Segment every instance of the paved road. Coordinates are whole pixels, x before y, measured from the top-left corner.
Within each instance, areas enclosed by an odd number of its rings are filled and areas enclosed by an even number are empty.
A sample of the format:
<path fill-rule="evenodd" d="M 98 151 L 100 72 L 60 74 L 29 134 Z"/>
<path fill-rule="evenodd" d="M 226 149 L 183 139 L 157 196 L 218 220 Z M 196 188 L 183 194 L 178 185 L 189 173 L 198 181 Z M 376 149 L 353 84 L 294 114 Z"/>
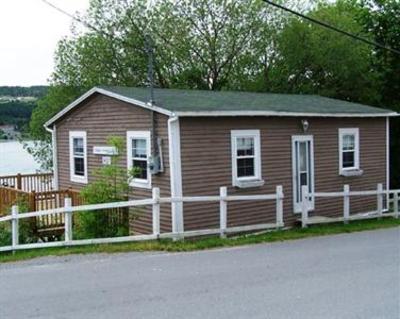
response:
<path fill-rule="evenodd" d="M 171 254 L 151 253 L 136 253 L 112 255 L 76 256 L 43 259 L 27 262 L 0 266 L 0 319 L 35 318 L 78 318 L 91 319 L 110 318 L 114 319 L 127 318 L 264 318 L 321 318 L 360 319 L 375 318 L 400 318 L 400 228 L 394 229 L 309 239 L 282 243 L 257 245 L 253 246 L 203 252 Z"/>

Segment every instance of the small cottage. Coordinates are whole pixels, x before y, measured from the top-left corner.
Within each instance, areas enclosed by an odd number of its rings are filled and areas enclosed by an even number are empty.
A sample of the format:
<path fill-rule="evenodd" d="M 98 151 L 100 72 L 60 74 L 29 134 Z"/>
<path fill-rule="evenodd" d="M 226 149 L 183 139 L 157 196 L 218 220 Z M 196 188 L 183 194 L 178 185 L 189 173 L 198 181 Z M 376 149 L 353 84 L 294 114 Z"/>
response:
<path fill-rule="evenodd" d="M 65 108 L 45 124 L 52 131 L 54 156 L 54 177 L 58 188 L 70 188 L 78 190 L 92 181 L 94 169 L 108 163 L 113 150 L 104 146 L 108 136 L 121 136 L 127 141 L 122 166 L 141 168 L 141 174 L 131 182 L 132 198 L 151 198 L 151 187 L 159 187 L 163 196 L 188 196 L 217 195 L 221 186 L 228 186 L 228 194 L 273 194 L 277 185 L 282 185 L 285 196 L 284 205 L 284 220 L 286 225 L 293 224 L 299 217 L 303 185 L 307 186 L 310 192 L 329 192 L 342 191 L 345 184 L 349 184 L 352 190 L 374 190 L 379 182 L 389 187 L 389 118 L 398 114 L 389 110 L 318 96 L 262 93 L 197 91 L 193 90 L 155 89 L 155 102 L 149 103 L 149 89 L 120 87 L 94 88 Z M 161 231 L 176 231 L 212 228 L 219 225 L 219 203 L 174 203 L 161 206 Z M 233 226 L 275 222 L 275 203 L 262 201 L 229 203 L 228 225 Z M 343 201 L 333 198 L 313 201 L 311 214 L 329 216 L 342 215 Z M 351 212 L 363 212 L 375 209 L 376 197 L 351 198 Z M 151 214 L 143 214 L 132 220 L 131 231 L 137 233 L 151 233 Z"/>

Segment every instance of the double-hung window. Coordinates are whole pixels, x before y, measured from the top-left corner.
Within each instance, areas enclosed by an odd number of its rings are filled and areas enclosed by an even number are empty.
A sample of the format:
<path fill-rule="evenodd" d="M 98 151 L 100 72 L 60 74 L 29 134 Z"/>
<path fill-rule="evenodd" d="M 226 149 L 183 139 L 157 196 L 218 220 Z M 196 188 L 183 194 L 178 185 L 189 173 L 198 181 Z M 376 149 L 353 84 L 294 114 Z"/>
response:
<path fill-rule="evenodd" d="M 87 176 L 87 137 L 85 131 L 70 131 L 69 135 L 70 151 L 70 175 L 71 181 L 79 183 L 87 183 L 88 179 Z"/>
<path fill-rule="evenodd" d="M 133 167 L 136 174 L 132 180 L 130 184 L 135 187 L 147 188 L 151 188 L 151 174 L 149 168 L 148 161 L 151 154 L 151 150 L 150 131 L 128 131 L 127 134 L 127 156 L 128 170 L 132 170 Z"/>
<path fill-rule="evenodd" d="M 343 129 L 339 129 L 339 170 L 341 175 L 349 171 L 355 171 L 359 170 L 360 166 L 359 153 L 360 152 L 359 147 L 359 128 L 347 128 Z"/>
<path fill-rule="evenodd" d="M 244 186 L 253 182 L 261 182 L 261 169 L 260 134 L 259 130 L 231 130 L 232 162 L 232 181 L 234 186 Z"/>

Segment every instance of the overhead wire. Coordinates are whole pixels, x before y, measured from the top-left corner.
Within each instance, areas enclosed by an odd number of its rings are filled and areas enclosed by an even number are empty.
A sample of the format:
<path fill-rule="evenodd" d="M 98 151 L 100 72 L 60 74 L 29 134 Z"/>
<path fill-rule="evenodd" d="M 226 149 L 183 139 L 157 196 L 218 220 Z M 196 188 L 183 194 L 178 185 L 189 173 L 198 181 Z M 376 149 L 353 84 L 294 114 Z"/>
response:
<path fill-rule="evenodd" d="M 261 0 L 270 5 L 290 13 L 299 17 L 306 20 L 330 30 L 344 35 L 354 39 L 365 43 L 391 52 L 400 55 L 400 51 L 384 45 L 382 44 L 354 34 L 344 30 L 340 29 L 325 22 L 316 19 L 307 15 L 301 13 L 279 4 L 269 0 Z"/>

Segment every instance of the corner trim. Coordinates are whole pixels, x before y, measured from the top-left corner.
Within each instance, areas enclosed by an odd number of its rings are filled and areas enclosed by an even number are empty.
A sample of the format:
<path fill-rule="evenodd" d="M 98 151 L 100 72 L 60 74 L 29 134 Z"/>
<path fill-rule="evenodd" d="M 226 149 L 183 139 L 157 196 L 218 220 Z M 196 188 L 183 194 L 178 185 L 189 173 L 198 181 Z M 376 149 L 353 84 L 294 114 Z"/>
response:
<path fill-rule="evenodd" d="M 178 117 L 171 117 L 168 121 L 168 133 L 169 153 L 170 175 L 171 197 L 182 197 L 183 193 L 182 188 L 182 176 L 181 155 L 180 132 L 180 125 Z M 183 203 L 179 202 L 172 202 L 171 206 L 172 222 L 172 233 L 180 233 L 184 231 L 183 210 Z"/>
<path fill-rule="evenodd" d="M 390 120 L 388 116 L 386 119 L 386 190 L 390 190 Z M 387 211 L 389 208 L 389 201 L 390 197 L 389 193 L 387 193 L 386 206 Z"/>
<path fill-rule="evenodd" d="M 54 189 L 57 190 L 59 189 L 58 170 L 58 161 L 57 142 L 57 130 L 56 125 L 53 126 L 52 135 L 52 139 L 53 159 L 53 177 Z"/>

